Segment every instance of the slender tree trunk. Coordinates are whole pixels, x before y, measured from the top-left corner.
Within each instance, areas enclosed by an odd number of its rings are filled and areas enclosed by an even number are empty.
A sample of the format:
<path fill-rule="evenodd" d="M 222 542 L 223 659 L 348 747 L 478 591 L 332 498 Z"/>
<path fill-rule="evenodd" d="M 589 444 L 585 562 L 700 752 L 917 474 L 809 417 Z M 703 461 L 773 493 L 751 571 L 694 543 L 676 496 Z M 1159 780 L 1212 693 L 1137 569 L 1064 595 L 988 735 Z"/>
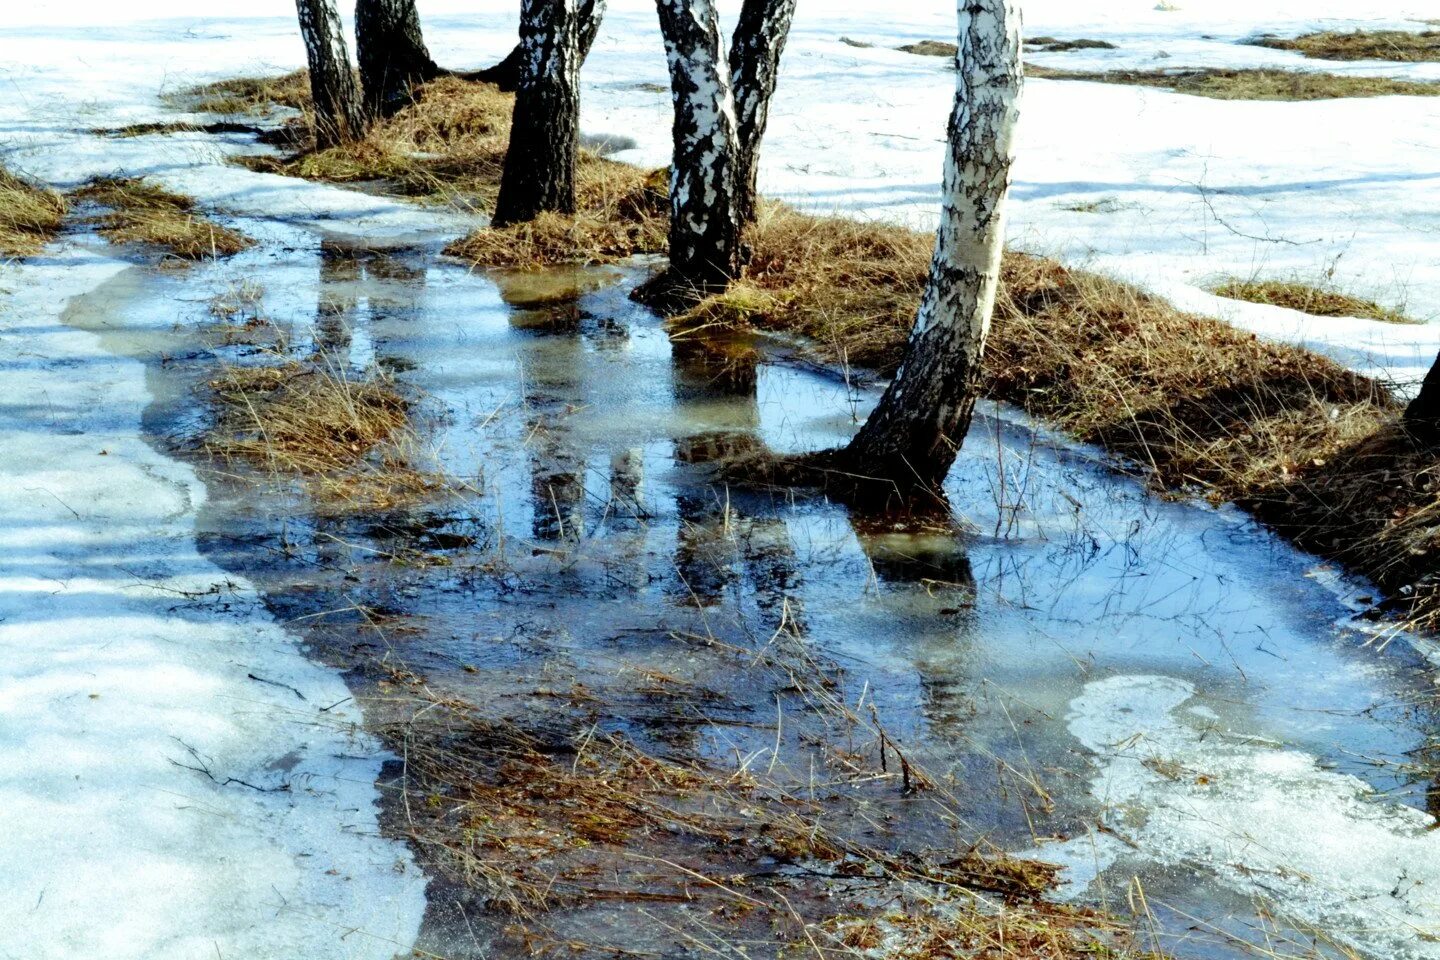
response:
<path fill-rule="evenodd" d="M 1404 415 L 1404 424 L 1408 431 L 1418 440 L 1427 445 L 1440 445 L 1440 355 L 1428 372 L 1417 395 L 1406 408 Z"/>
<path fill-rule="evenodd" d="M 729 63 L 737 115 L 738 145 L 736 184 L 737 193 L 736 210 L 742 226 L 754 221 L 760 144 L 768 124 L 770 103 L 776 86 L 780 61 L 794 16 L 796 0 L 744 0 L 730 48 Z"/>
<path fill-rule="evenodd" d="M 324 148 L 360 138 L 366 132 L 367 120 L 356 78 L 351 66 L 335 0 L 296 0 L 301 33 L 306 47 L 312 95 L 315 111 L 315 137 L 317 147 Z"/>
<path fill-rule="evenodd" d="M 957 94 L 949 128 L 949 147 L 944 176 L 944 205 L 928 282 L 902 365 L 878 405 L 844 453 L 844 459 L 858 472 L 895 481 L 905 487 L 939 485 L 948 473 L 968 429 L 977 395 L 982 358 L 998 285 L 1003 243 L 1003 209 L 1007 192 L 1021 84 L 1020 15 L 1017 0 L 958 0 Z"/>
<path fill-rule="evenodd" d="M 723 290 L 740 272 L 740 226 L 736 206 L 738 132 L 733 95 L 714 0 L 656 0 L 668 58 L 674 108 L 673 153 L 670 175 L 669 269 L 636 291 L 636 297 L 666 312 L 713 291 Z"/>
<path fill-rule="evenodd" d="M 415 0 L 356 0 L 355 23 L 358 66 L 367 109 L 374 115 L 388 115 L 410 101 L 413 88 L 438 76 L 440 71 L 430 56 L 424 40 Z"/>
<path fill-rule="evenodd" d="M 524 64 L 523 39 L 500 62 L 489 68 L 460 75 L 464 78 L 492 83 L 509 92 L 518 91 Z M 580 4 L 579 49 L 579 65 L 583 65 L 597 37 L 606 8 L 607 0 L 585 0 Z"/>
<path fill-rule="evenodd" d="M 493 221 L 498 226 L 530 220 L 543 211 L 573 213 L 575 209 L 575 170 L 578 147 L 579 81 L 579 21 L 576 0 L 523 0 L 520 31 L 525 67 L 516 96 L 510 140 L 503 169 L 499 196 Z"/>

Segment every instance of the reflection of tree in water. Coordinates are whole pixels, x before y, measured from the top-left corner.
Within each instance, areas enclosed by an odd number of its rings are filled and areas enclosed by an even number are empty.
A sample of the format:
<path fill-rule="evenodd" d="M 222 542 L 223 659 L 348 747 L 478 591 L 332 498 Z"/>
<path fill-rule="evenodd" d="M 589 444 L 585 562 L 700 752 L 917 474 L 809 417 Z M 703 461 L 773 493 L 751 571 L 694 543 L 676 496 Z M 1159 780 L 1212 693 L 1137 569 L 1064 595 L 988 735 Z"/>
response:
<path fill-rule="evenodd" d="M 404 252 L 358 248 L 330 241 L 323 241 L 319 253 L 319 285 L 314 340 L 314 353 L 317 358 L 329 357 L 333 363 L 346 366 L 369 362 L 369 358 L 353 356 L 355 330 L 363 325 L 374 345 L 374 363 L 384 369 L 407 369 L 410 365 L 402 358 L 388 356 L 376 325 L 386 321 L 408 322 L 416 317 L 425 289 L 427 270 L 423 264 L 413 264 L 406 261 Z"/>

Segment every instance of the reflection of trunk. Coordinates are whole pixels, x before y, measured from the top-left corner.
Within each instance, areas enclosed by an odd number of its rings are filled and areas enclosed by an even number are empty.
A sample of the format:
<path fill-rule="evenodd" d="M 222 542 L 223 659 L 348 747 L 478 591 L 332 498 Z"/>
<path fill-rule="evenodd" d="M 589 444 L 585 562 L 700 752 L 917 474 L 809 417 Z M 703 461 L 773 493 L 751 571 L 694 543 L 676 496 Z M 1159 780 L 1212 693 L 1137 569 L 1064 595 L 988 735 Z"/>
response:
<path fill-rule="evenodd" d="M 1406 408 L 1404 415 L 1404 422 L 1407 428 L 1416 439 L 1427 444 L 1440 443 L 1440 355 L 1428 372 L 1417 395 Z"/>
<path fill-rule="evenodd" d="M 1003 207 L 1008 185 L 1020 85 L 1020 18 L 1014 0 L 975 0 L 960 4 L 956 99 L 949 130 L 949 147 L 944 178 L 944 206 L 929 278 L 902 365 L 877 407 L 846 450 L 845 458 L 857 471 L 911 485 L 937 486 L 948 473 L 970 424 L 978 387 L 981 360 L 997 291 L 1003 239 Z"/>
<path fill-rule="evenodd" d="M 523 38 L 502 61 L 489 68 L 462 75 L 467 79 L 478 80 L 495 84 L 504 91 L 513 92 L 519 89 L 525 62 Z M 577 71 L 588 56 L 597 36 L 604 16 L 607 0 L 586 0 L 580 5 L 579 14 L 578 41 L 579 55 L 576 65 Z"/>
<path fill-rule="evenodd" d="M 575 0 L 523 0 L 520 30 L 525 66 L 514 105 L 512 126 L 493 223 L 500 226 L 531 220 L 540 212 L 575 212 L 575 169 L 578 146 L 579 75 L 578 24 Z"/>
<path fill-rule="evenodd" d="M 367 121 L 355 75 L 351 68 L 348 52 L 334 0 L 296 0 L 300 29 L 306 47 L 311 89 L 315 112 L 315 138 L 317 147 L 324 148 L 355 140 L 364 135 Z"/>
<path fill-rule="evenodd" d="M 729 58 L 737 116 L 738 148 L 736 182 L 737 197 L 736 204 L 737 215 L 742 225 L 754 220 L 760 143 L 768 123 L 770 102 L 775 88 L 780 61 L 795 11 L 796 0 L 745 0 L 732 41 Z"/>
<path fill-rule="evenodd" d="M 322 244 L 320 256 L 319 286 L 314 336 L 314 354 L 317 359 L 343 369 L 350 365 L 353 338 L 351 324 L 358 305 L 355 287 L 361 276 L 361 269 L 354 250 L 330 244 Z"/>
<path fill-rule="evenodd" d="M 431 58 L 425 44 L 414 0 L 356 0 L 355 27 L 358 65 L 367 108 L 372 114 L 387 115 L 410 101 L 412 88 L 437 77 L 440 71 Z"/>
<path fill-rule="evenodd" d="M 736 206 L 736 168 L 738 133 L 728 65 L 721 48 L 721 35 L 714 0 L 656 0 L 670 70 L 674 116 L 673 130 L 674 148 L 670 177 L 670 266 L 664 275 L 638 289 L 636 297 L 668 311 L 705 293 L 724 289 L 740 270 L 740 232 Z"/>

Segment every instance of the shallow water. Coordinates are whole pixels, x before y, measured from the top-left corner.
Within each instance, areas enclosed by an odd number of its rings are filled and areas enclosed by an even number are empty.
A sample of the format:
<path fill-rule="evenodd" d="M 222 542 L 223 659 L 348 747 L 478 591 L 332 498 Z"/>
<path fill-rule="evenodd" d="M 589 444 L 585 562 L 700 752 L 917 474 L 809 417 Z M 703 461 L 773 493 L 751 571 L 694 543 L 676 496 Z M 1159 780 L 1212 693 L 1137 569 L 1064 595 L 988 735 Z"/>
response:
<path fill-rule="evenodd" d="M 1123 905 L 1138 878 L 1171 946 L 1190 956 L 1243 956 L 1241 942 L 1324 931 L 1371 957 L 1440 957 L 1440 857 L 1425 813 L 1429 788 L 1404 765 L 1435 729 L 1427 666 L 1404 640 L 1381 648 L 1353 617 L 1363 591 L 1229 511 L 1157 499 L 1094 452 L 1045 434 L 1008 409 L 984 408 L 945 487 L 954 512 L 950 524 L 896 522 L 804 495 L 743 493 L 717 485 L 705 462 L 725 452 L 811 450 L 843 442 L 877 396 L 775 342 L 732 343 L 720 363 L 625 298 L 637 268 L 484 276 L 435 259 L 433 246 L 358 252 L 282 226 L 241 224 L 267 243 L 230 261 L 181 272 L 136 268 L 76 305 L 67 321 L 101 334 L 110 350 L 145 359 L 154 401 L 146 423 L 155 444 L 184 457 L 206 417 L 192 391 L 218 357 L 246 362 L 246 347 L 212 348 L 207 300 L 246 278 L 265 285 L 262 312 L 286 333 L 292 353 L 389 371 L 424 398 L 425 456 L 467 490 L 419 508 L 362 516 L 319 509 L 283 483 L 257 487 L 212 464 L 200 531 L 209 558 L 252 579 L 322 661 L 352 670 L 359 649 L 380 647 L 447 693 L 515 718 L 576 687 L 605 706 L 605 723 L 648 747 L 719 761 L 771 748 L 778 695 L 683 638 L 762 647 L 781 630 L 843 670 L 844 697 L 873 704 L 891 734 L 954 788 L 965 834 L 1072 865 L 1064 896 Z M 497 954 L 493 940 L 458 919 L 433 893 L 424 946 L 448 956 Z M 679 687 L 657 693 L 637 677 L 680 677 Z M 586 924 L 623 923 L 619 908 Z"/>

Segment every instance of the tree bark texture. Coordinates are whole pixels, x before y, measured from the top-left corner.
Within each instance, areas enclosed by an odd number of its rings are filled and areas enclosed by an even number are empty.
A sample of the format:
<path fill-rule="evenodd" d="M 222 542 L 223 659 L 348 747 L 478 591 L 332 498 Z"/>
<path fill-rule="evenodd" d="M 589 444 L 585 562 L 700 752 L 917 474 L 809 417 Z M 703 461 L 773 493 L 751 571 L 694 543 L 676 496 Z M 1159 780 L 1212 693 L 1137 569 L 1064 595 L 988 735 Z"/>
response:
<path fill-rule="evenodd" d="M 669 66 L 674 107 L 673 156 L 669 178 L 671 209 L 669 237 L 670 267 L 659 285 L 673 292 L 687 289 L 692 295 L 723 289 L 740 273 L 740 225 L 736 210 L 737 189 L 738 127 L 731 84 L 714 0 L 656 0 Z"/>
<path fill-rule="evenodd" d="M 461 74 L 464 78 L 493 83 L 505 92 L 516 92 L 519 87 L 524 62 L 523 39 L 506 57 L 492 67 L 466 74 Z M 598 34 L 606 8 L 607 0 L 584 0 L 579 9 L 580 24 L 579 31 L 579 67 L 586 60 Z"/>
<path fill-rule="evenodd" d="M 744 0 L 730 48 L 729 61 L 737 119 L 738 145 L 736 184 L 736 211 L 742 226 L 753 221 L 758 193 L 757 183 L 760 144 L 768 124 L 770 103 L 776 86 L 780 62 L 794 16 L 797 0 Z"/>
<path fill-rule="evenodd" d="M 1428 445 L 1440 445 L 1440 355 L 1428 372 L 1416 397 L 1408 404 L 1403 417 L 1406 428 L 1415 438 Z"/>
<path fill-rule="evenodd" d="M 389 115 L 410 101 L 413 88 L 438 76 L 440 71 L 430 56 L 424 40 L 415 0 L 356 0 L 355 21 L 358 66 L 367 109 L 374 115 Z"/>
<path fill-rule="evenodd" d="M 500 226 L 531 220 L 540 212 L 575 212 L 575 171 L 578 147 L 579 85 L 579 19 L 576 0 L 523 0 L 520 31 L 525 63 L 514 106 L 512 127 L 493 223 Z"/>
<path fill-rule="evenodd" d="M 858 472 L 891 480 L 904 487 L 937 487 L 946 477 L 969 428 L 978 391 L 981 362 L 997 292 L 1004 235 L 1003 224 L 1022 76 L 1020 61 L 1020 15 L 1017 0 L 958 0 L 957 92 L 949 129 L 949 145 L 943 181 L 943 209 L 929 278 L 902 364 L 878 405 L 846 450 L 843 458 Z"/>
<path fill-rule="evenodd" d="M 356 78 L 351 66 L 335 0 L 296 0 L 301 35 L 306 47 L 312 95 L 315 109 L 315 137 L 317 146 L 323 148 L 355 140 L 365 135 L 367 119 Z"/>

